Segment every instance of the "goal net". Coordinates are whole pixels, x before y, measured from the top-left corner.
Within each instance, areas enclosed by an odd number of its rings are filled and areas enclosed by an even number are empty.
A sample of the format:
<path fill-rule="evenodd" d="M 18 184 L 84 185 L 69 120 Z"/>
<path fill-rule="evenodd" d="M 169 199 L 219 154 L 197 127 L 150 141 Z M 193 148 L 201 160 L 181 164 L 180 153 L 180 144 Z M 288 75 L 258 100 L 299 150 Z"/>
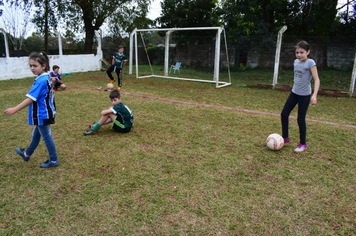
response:
<path fill-rule="evenodd" d="M 219 88 L 231 85 L 229 62 L 225 32 L 223 27 L 195 27 L 190 28 L 171 28 L 149 29 L 134 29 L 130 35 L 129 74 L 132 74 L 134 62 L 135 64 L 136 79 L 153 77 L 192 81 L 213 83 Z M 206 69 L 209 73 L 202 73 L 202 68 Z"/>

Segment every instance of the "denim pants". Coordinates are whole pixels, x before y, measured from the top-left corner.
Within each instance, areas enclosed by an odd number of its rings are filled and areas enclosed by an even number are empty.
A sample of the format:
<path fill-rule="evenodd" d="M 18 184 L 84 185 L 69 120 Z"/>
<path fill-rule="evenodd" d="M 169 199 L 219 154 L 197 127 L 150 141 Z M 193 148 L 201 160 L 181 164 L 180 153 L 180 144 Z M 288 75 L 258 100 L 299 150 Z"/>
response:
<path fill-rule="evenodd" d="M 51 130 L 50 125 L 35 125 L 33 130 L 31 143 L 30 144 L 26 150 L 26 154 L 30 156 L 31 156 L 37 147 L 40 141 L 41 136 L 44 141 L 48 151 L 50 160 L 53 161 L 57 161 L 57 157 L 56 148 L 51 134 Z"/>
<path fill-rule="evenodd" d="M 292 92 L 291 92 L 285 104 L 281 114 L 282 131 L 282 135 L 284 139 L 289 137 L 289 116 L 291 112 L 298 103 L 298 115 L 297 119 L 299 128 L 300 138 L 300 143 L 302 144 L 306 144 L 306 115 L 309 105 L 311 97 L 311 95 L 304 96 L 298 95 Z"/>

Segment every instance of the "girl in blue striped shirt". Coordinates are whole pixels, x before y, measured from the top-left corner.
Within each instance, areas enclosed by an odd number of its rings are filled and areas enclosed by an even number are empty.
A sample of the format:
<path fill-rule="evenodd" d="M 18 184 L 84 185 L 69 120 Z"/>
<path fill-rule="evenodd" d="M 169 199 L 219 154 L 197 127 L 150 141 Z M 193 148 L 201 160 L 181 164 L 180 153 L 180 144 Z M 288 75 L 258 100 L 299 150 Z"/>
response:
<path fill-rule="evenodd" d="M 44 52 L 40 53 L 30 53 L 29 60 L 30 68 L 33 74 L 37 76 L 31 89 L 26 95 L 26 99 L 15 107 L 9 108 L 4 113 L 10 116 L 29 105 L 28 122 L 29 125 L 35 125 L 32 134 L 32 139 L 27 149 L 17 148 L 14 150 L 22 157 L 24 161 L 28 161 L 38 145 L 42 136 L 49 154 L 49 160 L 45 161 L 41 166 L 42 168 L 55 167 L 59 165 L 56 149 L 51 133 L 50 125 L 55 123 L 55 106 L 53 92 L 53 84 L 47 73 L 49 69 L 49 60 L 46 54 Z"/>

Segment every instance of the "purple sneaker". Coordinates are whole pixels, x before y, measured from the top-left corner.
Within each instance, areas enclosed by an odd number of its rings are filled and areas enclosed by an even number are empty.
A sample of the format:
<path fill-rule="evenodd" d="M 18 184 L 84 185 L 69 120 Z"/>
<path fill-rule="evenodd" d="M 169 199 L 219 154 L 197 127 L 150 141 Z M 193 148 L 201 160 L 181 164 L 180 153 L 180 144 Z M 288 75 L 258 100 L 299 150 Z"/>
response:
<path fill-rule="evenodd" d="M 289 144 L 290 141 L 289 136 L 288 138 L 284 138 L 284 144 Z"/>
<path fill-rule="evenodd" d="M 306 150 L 307 150 L 307 144 L 299 144 L 298 147 L 293 151 L 298 152 L 302 152 Z"/>

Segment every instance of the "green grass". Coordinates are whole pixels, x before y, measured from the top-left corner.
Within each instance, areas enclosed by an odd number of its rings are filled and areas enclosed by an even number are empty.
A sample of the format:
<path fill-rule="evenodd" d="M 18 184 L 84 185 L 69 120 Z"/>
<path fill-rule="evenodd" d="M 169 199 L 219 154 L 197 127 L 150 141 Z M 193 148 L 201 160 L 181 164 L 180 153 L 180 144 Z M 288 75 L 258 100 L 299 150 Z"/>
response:
<path fill-rule="evenodd" d="M 281 133 L 279 114 L 289 93 L 273 90 L 234 86 L 218 89 L 212 84 L 153 78 L 145 79 L 136 79 L 125 71 L 122 91 L 123 101 L 134 113 L 134 127 L 129 134 L 119 134 L 104 126 L 94 136 L 83 136 L 82 132 L 94 121 L 100 119 L 100 112 L 110 106 L 108 93 L 98 89 L 109 81 L 104 72 L 76 73 L 62 77 L 69 90 L 56 92 L 57 116 L 52 131 L 60 161 L 60 167 L 49 169 L 38 168 L 48 155 L 42 140 L 29 162 L 24 162 L 14 151 L 14 147 L 26 147 L 30 142 L 32 127 L 27 125 L 27 108 L 12 116 L 0 115 L 1 143 L 0 174 L 0 235 L 341 235 L 354 235 L 356 231 L 356 209 L 355 144 L 356 129 L 341 125 L 355 125 L 356 98 L 339 98 L 319 96 L 317 105 L 309 108 L 307 119 L 340 124 L 336 125 L 308 121 L 308 151 L 299 154 L 292 152 L 298 143 L 298 127 L 295 119 L 291 118 L 290 127 L 291 143 L 277 152 L 268 150 L 264 141 L 270 133 Z M 23 100 L 33 82 L 32 78 L 18 80 L 0 81 L 1 110 L 14 106 Z M 243 112 L 242 109 L 272 113 L 269 115 Z"/>
<path fill-rule="evenodd" d="M 261 84 L 273 84 L 274 69 L 256 69 L 236 70 L 236 68 L 231 68 L 231 78 L 232 86 L 239 86 Z M 327 89 L 339 90 L 348 92 L 350 88 L 351 78 L 352 71 L 335 70 L 331 69 L 327 70 L 319 70 L 318 73 L 321 83 L 320 88 Z M 172 75 L 174 76 L 186 78 L 202 79 L 207 80 L 213 80 L 213 69 L 211 68 L 196 70 L 190 67 L 182 67 L 179 75 L 176 71 L 176 75 Z M 278 73 L 278 83 L 292 85 L 293 83 L 293 69 L 281 68 Z M 148 65 L 139 67 L 139 76 L 151 75 L 152 71 Z M 220 72 L 219 81 L 229 82 L 227 70 L 221 67 Z M 164 75 L 164 66 L 152 66 L 154 75 Z M 133 71 L 135 71 L 135 67 L 133 67 Z"/>

